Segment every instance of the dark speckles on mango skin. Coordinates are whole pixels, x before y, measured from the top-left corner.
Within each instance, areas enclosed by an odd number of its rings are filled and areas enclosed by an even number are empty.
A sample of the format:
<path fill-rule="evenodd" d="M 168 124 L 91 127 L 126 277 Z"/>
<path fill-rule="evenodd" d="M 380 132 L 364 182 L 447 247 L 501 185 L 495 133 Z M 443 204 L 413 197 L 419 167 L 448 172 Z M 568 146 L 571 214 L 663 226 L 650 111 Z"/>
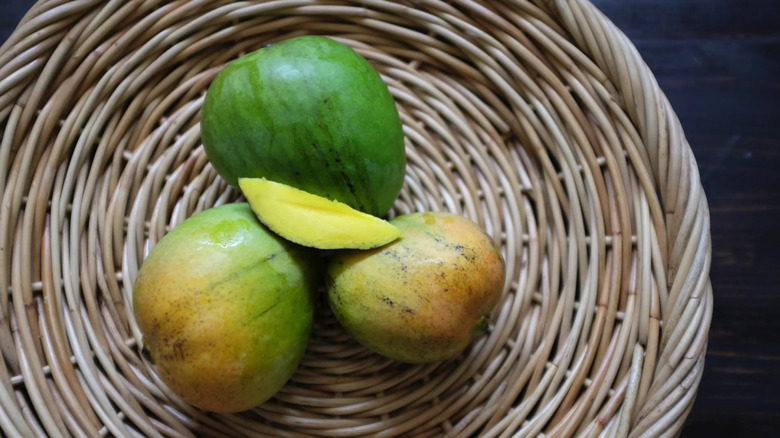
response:
<path fill-rule="evenodd" d="M 488 328 L 489 316 L 501 295 L 505 276 L 503 258 L 491 239 L 475 224 L 461 217 L 445 213 L 417 213 L 398 217 L 391 222 L 403 231 L 401 238 L 390 244 L 373 250 L 336 253 L 329 266 L 327 284 L 329 302 L 336 316 L 345 328 L 359 342 L 378 353 L 403 362 L 418 363 L 434 362 L 455 357 L 467 347 L 475 335 Z"/>

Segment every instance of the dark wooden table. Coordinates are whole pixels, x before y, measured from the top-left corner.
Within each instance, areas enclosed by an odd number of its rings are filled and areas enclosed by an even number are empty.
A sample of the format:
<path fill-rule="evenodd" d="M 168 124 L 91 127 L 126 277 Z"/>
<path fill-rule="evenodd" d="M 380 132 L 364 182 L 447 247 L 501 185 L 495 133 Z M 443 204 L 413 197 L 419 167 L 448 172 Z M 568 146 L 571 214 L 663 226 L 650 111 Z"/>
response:
<path fill-rule="evenodd" d="M 711 275 L 715 296 L 715 305 L 705 370 L 697 400 L 682 434 L 684 438 L 709 437 L 780 437 L 780 49 L 780 1 L 770 0 L 591 0 L 632 39 L 655 74 L 681 121 L 697 159 L 710 206 L 713 248 Z M 0 0 L 0 41 L 4 41 L 33 2 L 29 0 Z"/>

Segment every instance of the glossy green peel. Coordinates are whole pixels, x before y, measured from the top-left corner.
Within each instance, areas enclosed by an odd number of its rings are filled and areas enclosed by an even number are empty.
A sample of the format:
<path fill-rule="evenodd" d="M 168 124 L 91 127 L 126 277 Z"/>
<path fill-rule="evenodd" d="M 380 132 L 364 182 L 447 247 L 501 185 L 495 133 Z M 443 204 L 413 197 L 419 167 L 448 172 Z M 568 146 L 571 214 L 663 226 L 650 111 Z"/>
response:
<path fill-rule="evenodd" d="M 303 36 L 274 44 L 239 58 L 224 68 L 210 86 L 204 104 L 201 123 L 203 145 L 213 166 L 226 181 L 237 187 L 238 177 L 263 177 L 330 199 L 334 199 L 374 216 L 384 216 L 394 204 L 403 184 L 406 159 L 401 121 L 394 101 L 385 83 L 369 62 L 349 47 L 332 39 L 318 36 Z"/>

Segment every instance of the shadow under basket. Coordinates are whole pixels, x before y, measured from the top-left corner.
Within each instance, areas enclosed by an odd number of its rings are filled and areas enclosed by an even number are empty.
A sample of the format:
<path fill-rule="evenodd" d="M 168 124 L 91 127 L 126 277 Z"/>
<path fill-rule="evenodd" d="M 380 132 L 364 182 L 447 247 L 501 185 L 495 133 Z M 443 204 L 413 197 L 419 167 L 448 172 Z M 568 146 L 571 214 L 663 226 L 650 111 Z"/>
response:
<path fill-rule="evenodd" d="M 605 16 L 586 0 L 482 1 L 418 1 L 125 2 L 57 1 L 37 2 L 0 50 L 0 286 L 8 292 L 0 295 L 0 428 L 8 437 L 57 436 L 177 437 L 306 436 L 662 437 L 678 435 L 693 404 L 702 373 L 712 309 L 709 212 L 695 160 L 671 106 L 633 45 Z M 206 89 L 225 63 L 264 45 L 304 34 L 320 34 L 348 44 L 375 65 L 397 102 L 406 135 L 407 170 L 404 188 L 390 216 L 425 210 L 447 210 L 475 220 L 500 244 L 508 267 L 505 288 L 489 329 L 459 359 L 428 365 L 408 365 L 377 357 L 350 339 L 322 304 L 310 343 L 299 370 L 275 397 L 253 410 L 231 415 L 203 412 L 186 404 L 167 388 L 146 356 L 132 310 L 132 286 L 145 255 L 169 229 L 200 210 L 241 199 L 212 169 L 201 146 L 199 119 Z"/>

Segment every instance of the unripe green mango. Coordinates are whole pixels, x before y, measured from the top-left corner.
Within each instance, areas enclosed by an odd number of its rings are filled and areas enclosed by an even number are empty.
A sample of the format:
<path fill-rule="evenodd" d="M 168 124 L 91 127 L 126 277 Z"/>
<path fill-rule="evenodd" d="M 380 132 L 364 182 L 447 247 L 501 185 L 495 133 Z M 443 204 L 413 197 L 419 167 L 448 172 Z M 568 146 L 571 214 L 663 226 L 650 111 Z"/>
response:
<path fill-rule="evenodd" d="M 393 205 L 403 185 L 405 166 L 404 138 L 399 114 L 388 88 L 368 61 L 346 45 L 322 36 L 302 36 L 277 43 L 248 54 L 230 63 L 216 76 L 207 93 L 202 111 L 201 130 L 204 148 L 213 166 L 226 181 L 235 186 L 239 177 L 261 177 L 344 203 L 356 209 L 377 216 L 384 216 Z"/>
<path fill-rule="evenodd" d="M 318 282 L 317 261 L 314 253 L 279 237 L 267 230 L 257 219 L 247 203 L 235 203 L 206 210 L 184 221 L 159 241 L 141 267 L 133 291 L 134 314 L 148 350 L 161 378 L 185 401 L 201 409 L 218 412 L 237 412 L 252 408 L 271 398 L 295 372 L 307 346 L 314 315 L 314 293 Z"/>
<path fill-rule="evenodd" d="M 401 230 L 400 238 L 384 246 L 366 251 L 346 250 L 337 252 L 331 257 L 326 277 L 329 304 L 334 314 L 346 331 L 367 348 L 388 358 L 409 363 L 428 363 L 454 358 L 463 352 L 476 336 L 488 327 L 491 312 L 502 295 L 505 273 L 504 261 L 499 249 L 477 224 L 461 216 L 440 212 L 425 212 L 399 216 L 389 222 Z"/>

